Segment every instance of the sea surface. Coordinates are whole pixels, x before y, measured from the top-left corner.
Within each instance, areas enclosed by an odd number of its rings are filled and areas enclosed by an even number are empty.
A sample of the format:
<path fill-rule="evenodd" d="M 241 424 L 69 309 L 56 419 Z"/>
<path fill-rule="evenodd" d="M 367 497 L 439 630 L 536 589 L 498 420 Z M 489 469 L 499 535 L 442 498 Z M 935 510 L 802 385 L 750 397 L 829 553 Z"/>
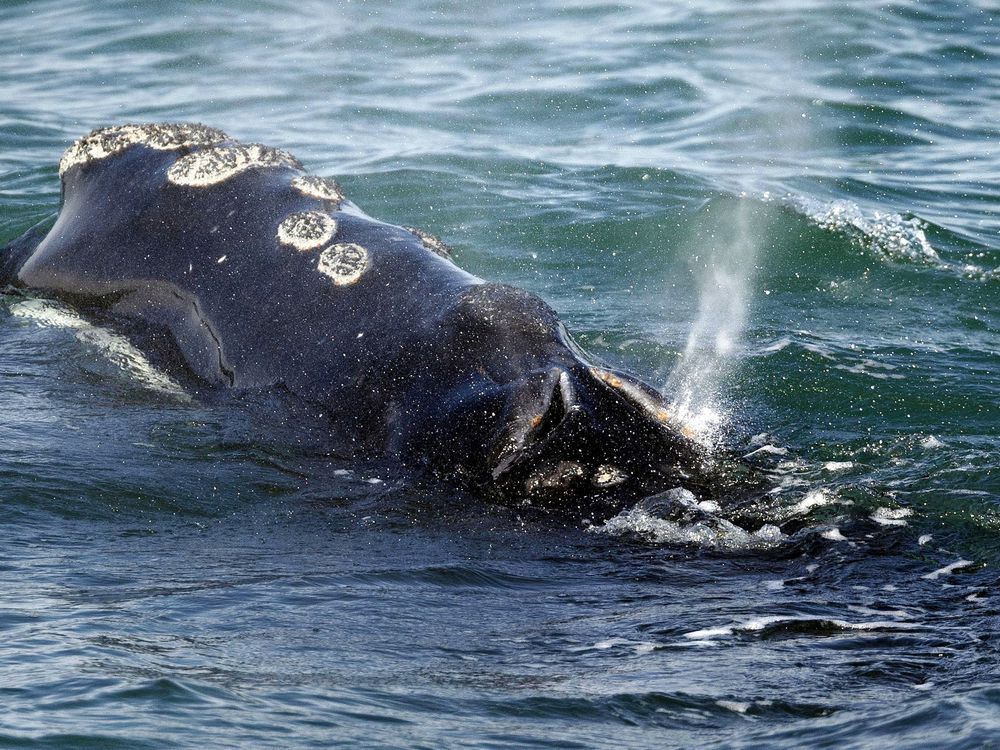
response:
<path fill-rule="evenodd" d="M 536 291 L 555 307 L 586 350 L 661 387 L 701 441 L 766 468 L 770 485 L 749 506 L 720 503 L 698 523 L 674 523 L 643 507 L 567 524 L 467 500 L 399 478 L 388 467 L 336 463 L 315 436 L 246 403 L 194 398 L 113 332 L 92 326 L 70 309 L 32 295 L 0 294 L 0 748 L 665 748 L 980 748 L 1000 745 L 1000 11 L 996 0 L 577 2 L 62 1 L 0 4 L 0 245 L 56 213 L 61 199 L 57 160 L 73 140 L 96 126 L 127 122 L 196 121 L 294 152 L 313 173 L 334 176 L 370 215 L 440 234 L 469 272 Z"/>

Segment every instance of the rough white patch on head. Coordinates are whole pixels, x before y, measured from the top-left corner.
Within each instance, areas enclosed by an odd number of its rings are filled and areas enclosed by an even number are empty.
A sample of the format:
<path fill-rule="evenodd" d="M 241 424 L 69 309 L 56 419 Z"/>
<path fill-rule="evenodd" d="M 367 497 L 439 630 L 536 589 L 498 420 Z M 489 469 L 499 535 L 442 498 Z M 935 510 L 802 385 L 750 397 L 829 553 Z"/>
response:
<path fill-rule="evenodd" d="M 530 492 L 548 489 L 561 489 L 568 486 L 578 479 L 584 476 L 585 472 L 584 468 L 581 464 L 571 461 L 562 461 L 554 466 L 550 465 L 542 466 L 531 476 L 525 481 L 525 488 Z"/>
<path fill-rule="evenodd" d="M 418 237 L 424 247 L 439 256 L 451 260 L 451 249 L 439 238 L 434 235 L 419 229 L 411 227 L 403 227 L 408 231 Z"/>
<path fill-rule="evenodd" d="M 321 252 L 318 264 L 318 270 L 333 280 L 334 284 L 341 286 L 351 285 L 359 280 L 368 268 L 370 260 L 368 251 L 360 245 L 353 243 L 338 243 L 326 248 Z"/>
<path fill-rule="evenodd" d="M 288 152 L 258 144 L 237 144 L 228 146 L 218 146 L 202 150 L 183 157 L 173 164 L 167 172 L 168 181 L 176 185 L 192 187 L 203 187 L 218 184 L 241 172 L 254 168 L 282 167 L 301 168 L 300 163 Z"/>
<path fill-rule="evenodd" d="M 308 197 L 331 202 L 339 205 L 346 197 L 342 189 L 335 181 L 322 177 L 309 175 L 295 177 L 291 183 L 292 187 Z"/>
<path fill-rule="evenodd" d="M 308 251 L 322 247 L 332 240 L 337 230 L 337 222 L 325 213 L 314 211 L 307 211 L 292 214 L 286 217 L 279 226 L 277 233 L 277 239 L 281 244 L 290 246 L 301 251 Z"/>
<path fill-rule="evenodd" d="M 612 465 L 601 465 L 597 470 L 593 478 L 594 484 L 599 487 L 607 487 L 616 485 L 625 481 L 628 475 L 619 468 Z"/>
<path fill-rule="evenodd" d="M 177 123 L 124 125 L 97 129 L 77 140 L 64 154 L 60 162 L 60 176 L 64 176 L 73 167 L 90 163 L 119 153 L 134 145 L 143 145 L 160 150 L 175 150 L 192 147 L 212 145 L 227 140 L 228 136 L 223 131 L 195 124 Z"/>

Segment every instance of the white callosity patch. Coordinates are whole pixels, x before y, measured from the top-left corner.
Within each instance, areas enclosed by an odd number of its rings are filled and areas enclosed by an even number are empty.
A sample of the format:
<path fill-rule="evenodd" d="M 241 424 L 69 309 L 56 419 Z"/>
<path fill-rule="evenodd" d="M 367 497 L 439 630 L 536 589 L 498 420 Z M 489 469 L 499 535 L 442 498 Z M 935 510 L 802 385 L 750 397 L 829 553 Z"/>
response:
<path fill-rule="evenodd" d="M 337 222 L 327 214 L 316 211 L 307 211 L 289 215 L 280 224 L 277 233 L 277 238 L 280 243 L 294 248 L 301 251 L 315 250 L 329 243 L 333 238 L 337 229 Z"/>
<path fill-rule="evenodd" d="M 530 493 L 546 489 L 560 489 L 568 487 L 585 474 L 584 467 L 575 461 L 562 461 L 554 465 L 544 465 L 534 472 L 525 482 L 525 489 Z"/>
<path fill-rule="evenodd" d="M 159 150 L 170 150 L 213 145 L 229 139 L 223 131 L 195 124 L 166 124 L 122 125 L 98 129 L 79 139 L 65 152 L 60 162 L 60 176 L 64 176 L 72 168 L 109 157 L 136 145 L 142 145 Z"/>
<path fill-rule="evenodd" d="M 617 467 L 612 465 L 601 465 L 597 470 L 593 479 L 595 485 L 599 487 L 610 487 L 624 482 L 627 478 L 627 474 Z"/>
<path fill-rule="evenodd" d="M 352 243 L 338 243 L 326 248 L 321 252 L 318 264 L 318 270 L 333 280 L 334 284 L 341 286 L 351 285 L 359 280 L 368 268 L 370 260 L 368 251 L 360 245 Z"/>
<path fill-rule="evenodd" d="M 434 235 L 419 229 L 411 227 L 403 227 L 408 231 L 417 236 L 423 246 L 428 250 L 443 258 L 451 260 L 451 252 L 449 247 L 439 238 Z"/>
<path fill-rule="evenodd" d="M 292 187 L 305 196 L 334 203 L 338 205 L 347 198 L 343 191 L 335 181 L 322 177 L 309 175 L 295 177 L 291 183 Z"/>
<path fill-rule="evenodd" d="M 235 175 L 252 168 L 262 168 L 285 167 L 300 169 L 301 165 L 295 157 L 285 151 L 258 144 L 236 144 L 209 148 L 184 156 L 171 166 L 167 173 L 168 180 L 175 185 L 194 187 L 202 187 L 214 185 L 224 181 Z"/>

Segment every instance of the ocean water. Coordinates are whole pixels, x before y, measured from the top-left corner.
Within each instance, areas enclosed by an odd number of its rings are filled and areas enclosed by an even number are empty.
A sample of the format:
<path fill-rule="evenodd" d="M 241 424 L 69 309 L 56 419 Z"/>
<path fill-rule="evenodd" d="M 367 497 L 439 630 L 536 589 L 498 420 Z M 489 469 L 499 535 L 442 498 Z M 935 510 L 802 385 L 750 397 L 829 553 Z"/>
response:
<path fill-rule="evenodd" d="M 471 273 L 528 288 L 552 303 L 587 350 L 662 387 L 699 439 L 768 468 L 771 485 L 751 502 L 707 507 L 697 523 L 675 523 L 642 507 L 565 526 L 412 484 L 381 465 L 339 465 L 325 454 L 321 429 L 288 424 L 251 404 L 197 400 L 116 335 L 43 298 L 0 295 L 0 747 L 59 748 L 348 747 L 452 748 L 761 747 L 994 747 L 1000 734 L 1000 375 L 1000 5 L 990 0 L 858 2 L 435 2 L 38 2 L 0 5 L 0 243 L 59 210 L 58 158 L 73 139 L 101 124 L 191 119 L 294 152 L 314 173 L 335 176 L 368 214 L 440 234 Z"/>

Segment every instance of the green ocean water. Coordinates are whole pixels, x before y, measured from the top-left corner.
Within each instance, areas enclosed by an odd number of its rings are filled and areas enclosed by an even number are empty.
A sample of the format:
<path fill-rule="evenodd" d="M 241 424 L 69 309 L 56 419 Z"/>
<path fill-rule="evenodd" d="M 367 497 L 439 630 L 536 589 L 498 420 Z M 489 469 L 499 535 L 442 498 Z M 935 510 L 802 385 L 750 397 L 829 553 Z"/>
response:
<path fill-rule="evenodd" d="M 585 349 L 660 386 L 698 437 L 769 469 L 773 484 L 750 504 L 716 509 L 709 523 L 676 524 L 639 509 L 565 529 L 494 506 L 468 508 L 374 466 L 336 464 L 298 432 L 240 404 L 202 402 L 162 380 L 109 332 L 91 327 L 62 305 L 8 293 L 0 303 L 0 747 L 992 747 L 1000 730 L 997 585 L 1000 471 L 1000 7 L 994 2 L 714 2 L 689 3 L 205 2 L 8 2 L 0 5 L 0 245 L 59 210 L 59 156 L 90 128 L 123 122 L 196 121 L 294 152 L 313 173 L 334 176 L 369 215 L 439 234 L 470 273 L 530 289 L 554 306 Z"/>

